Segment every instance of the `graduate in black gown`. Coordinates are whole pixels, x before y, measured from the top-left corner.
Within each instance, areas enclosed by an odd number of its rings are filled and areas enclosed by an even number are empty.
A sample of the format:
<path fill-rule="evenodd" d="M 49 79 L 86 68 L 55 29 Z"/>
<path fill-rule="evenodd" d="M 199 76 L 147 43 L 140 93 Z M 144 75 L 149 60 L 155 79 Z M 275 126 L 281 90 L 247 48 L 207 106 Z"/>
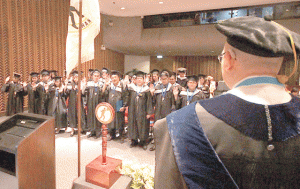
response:
<path fill-rule="evenodd" d="M 149 129 L 150 123 L 149 119 L 151 115 L 153 110 L 152 105 L 152 97 L 150 92 L 150 88 L 144 83 L 144 72 L 136 72 L 136 80 L 135 84 L 130 84 L 128 88 L 129 93 L 128 114 L 128 130 L 129 138 L 131 139 L 131 143 L 130 147 L 134 147 L 138 144 L 138 140 L 140 140 L 140 144 L 145 151 L 147 149 L 147 145 L 146 141 L 149 136 Z"/>
<path fill-rule="evenodd" d="M 169 82 L 169 72 L 167 71 L 162 71 L 160 75 L 160 77 L 161 83 L 157 84 L 155 87 L 150 87 L 150 91 L 152 96 L 153 101 L 153 105 L 155 108 L 154 112 L 155 114 L 155 121 L 164 118 L 173 111 L 176 110 L 175 101 L 175 99 L 173 93 L 173 88 L 171 84 Z M 150 148 L 150 151 L 156 150 L 154 145 Z"/>
<path fill-rule="evenodd" d="M 57 76 L 55 77 L 54 78 L 54 83 L 49 86 L 48 91 L 46 88 L 47 94 L 47 98 L 48 102 L 47 111 L 49 116 L 54 116 L 55 118 L 55 129 L 56 133 L 60 133 L 59 132 L 63 127 L 66 131 L 67 125 L 67 109 L 65 99 L 65 94 L 64 87 L 62 84 L 61 77 Z"/>
<path fill-rule="evenodd" d="M 39 85 L 39 73 L 35 72 L 33 72 L 29 75 L 31 76 L 30 84 L 29 82 L 25 88 L 25 89 L 28 95 L 28 112 L 31 113 L 39 114 L 43 114 L 42 106 L 41 105 L 42 101 L 43 89 L 42 85 Z"/>
<path fill-rule="evenodd" d="M 178 69 L 178 73 L 179 75 L 177 77 L 177 83 L 183 87 L 187 88 L 186 87 L 187 83 L 188 80 L 186 76 L 186 68 L 178 68 L 177 71 Z"/>
<path fill-rule="evenodd" d="M 7 77 L 4 84 L 1 89 L 1 92 L 7 92 L 8 94 L 8 98 L 6 111 L 6 115 L 9 116 L 14 114 L 23 112 L 24 97 L 26 94 L 24 87 L 25 83 L 21 83 L 20 80 L 21 75 L 17 73 L 14 73 L 13 76 L 12 80 L 10 80 L 10 77 Z"/>
<path fill-rule="evenodd" d="M 40 104 L 39 105 L 41 109 L 41 114 L 46 115 L 48 115 L 47 111 L 48 107 L 48 103 L 47 92 L 49 88 L 50 85 L 54 83 L 50 78 L 50 76 L 49 71 L 48 71 L 44 69 L 41 72 L 41 77 L 42 75 L 41 82 L 39 84 L 39 89 L 43 92 L 39 93 L 41 94 Z"/>
<path fill-rule="evenodd" d="M 103 98 L 102 87 L 103 89 L 103 84 L 100 80 L 100 71 L 97 69 L 95 69 L 92 74 L 92 81 L 88 81 L 87 84 L 81 89 L 84 91 L 84 95 L 86 99 L 87 113 L 87 121 L 86 128 L 83 127 L 83 131 L 85 131 L 88 138 L 94 136 L 94 138 L 99 138 L 101 135 L 101 124 L 97 119 L 95 113 L 95 109 L 98 104 L 104 101 Z"/>
<path fill-rule="evenodd" d="M 205 99 L 204 93 L 197 89 L 198 77 L 194 75 L 188 77 L 187 88 L 188 89 L 180 91 L 178 88 L 179 87 L 174 87 L 174 88 L 173 92 L 176 104 L 176 108 L 177 110 L 196 101 L 203 99 Z"/>
<path fill-rule="evenodd" d="M 161 83 L 160 83 L 154 87 L 156 88 L 150 88 L 150 91 L 153 97 L 153 106 L 155 106 L 155 121 L 164 118 L 174 110 L 175 110 L 175 101 L 173 93 L 173 88 L 171 84 L 169 82 L 169 72 L 167 71 L 162 71 L 160 75 Z"/>
<path fill-rule="evenodd" d="M 75 133 L 75 129 L 76 129 L 79 127 L 77 126 L 78 122 L 78 116 L 77 118 L 78 108 L 79 106 L 77 98 L 78 92 L 80 92 L 81 98 L 81 102 L 80 106 L 81 110 L 81 128 L 86 128 L 85 113 L 84 107 L 83 104 L 84 103 L 82 97 L 83 96 L 81 92 L 78 88 L 78 70 L 77 72 L 76 70 L 71 73 L 72 77 L 71 81 L 67 84 L 66 89 L 66 96 L 68 99 L 68 119 L 69 127 L 70 127 L 72 131 L 71 130 L 70 136 L 73 136 Z"/>
<path fill-rule="evenodd" d="M 111 81 L 110 83 L 109 78 L 106 78 L 105 88 L 104 86 L 103 91 L 105 94 L 105 99 L 106 97 L 108 103 L 114 108 L 115 112 L 115 117 L 113 121 L 108 125 L 108 130 L 110 135 L 108 139 L 110 140 L 114 139 L 119 136 L 121 138 L 121 142 L 125 141 L 124 140 L 123 135 L 124 126 L 125 122 L 124 118 L 125 114 L 125 107 L 127 106 L 128 102 L 128 91 L 127 86 L 123 84 L 120 80 L 121 74 L 117 71 L 112 71 L 111 74 Z"/>

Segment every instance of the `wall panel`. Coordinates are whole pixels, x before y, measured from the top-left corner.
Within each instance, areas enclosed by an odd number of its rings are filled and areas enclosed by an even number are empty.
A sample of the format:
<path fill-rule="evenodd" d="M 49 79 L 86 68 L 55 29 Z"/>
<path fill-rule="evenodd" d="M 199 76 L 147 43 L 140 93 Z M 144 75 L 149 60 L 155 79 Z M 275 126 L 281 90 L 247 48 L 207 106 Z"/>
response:
<path fill-rule="evenodd" d="M 28 82 L 29 78 L 29 73 L 35 71 L 39 72 L 43 69 L 57 69 L 59 75 L 63 75 L 65 68 L 65 49 L 68 23 L 69 9 L 69 0 L 39 1 L 41 0 L 1 0 L 0 3 L 0 85 L 2 86 L 6 77 L 11 76 L 14 71 L 22 74 L 21 80 Z M 0 92 L 0 113 L 1 115 L 5 112 L 7 95 Z"/>
<path fill-rule="evenodd" d="M 200 74 L 209 75 L 214 77 L 216 81 L 222 80 L 221 65 L 218 60 L 216 56 L 179 56 L 165 57 L 162 59 L 158 59 L 153 56 L 150 59 L 150 70 L 155 69 L 160 69 L 158 70 L 167 69 L 171 71 L 176 71 L 178 67 L 183 67 L 187 68 L 187 75 L 196 75 Z M 283 74 L 288 75 L 292 72 L 294 65 L 294 57 L 285 57 L 279 74 Z M 293 86 L 299 84 L 299 75 L 300 65 L 297 72 L 291 77 L 287 84 Z"/>

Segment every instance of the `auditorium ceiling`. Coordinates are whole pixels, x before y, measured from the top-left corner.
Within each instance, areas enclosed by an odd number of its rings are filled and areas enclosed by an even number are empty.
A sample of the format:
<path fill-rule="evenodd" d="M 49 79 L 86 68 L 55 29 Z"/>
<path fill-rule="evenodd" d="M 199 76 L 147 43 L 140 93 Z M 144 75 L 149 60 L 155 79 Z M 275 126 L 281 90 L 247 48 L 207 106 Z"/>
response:
<path fill-rule="evenodd" d="M 261 5 L 268 4 L 286 2 L 292 2 L 296 0 L 238 0 L 234 1 L 230 0 L 99 0 L 101 9 L 101 13 L 109 15 L 126 17 L 151 15 L 181 12 L 197 11 L 206 10 L 217 9 L 238 7 L 249 6 Z"/>
<path fill-rule="evenodd" d="M 103 45 L 107 48 L 129 55 L 152 56 L 160 55 L 169 56 L 217 56 L 222 50 L 225 40 L 224 36 L 217 32 L 213 24 L 181 27 L 159 28 L 143 29 L 142 18 L 147 15 L 163 14 L 181 12 L 227 8 L 260 5 L 275 3 L 290 2 L 294 1 L 270 0 L 241 0 L 237 1 L 215 0 L 203 1 L 205 0 L 106 0 L 100 2 L 101 13 L 103 14 L 101 27 L 103 32 Z M 288 20 L 278 20 L 277 22 L 283 25 L 293 31 L 299 32 L 300 24 L 300 19 L 292 19 Z M 161 4 L 158 2 L 164 2 Z"/>

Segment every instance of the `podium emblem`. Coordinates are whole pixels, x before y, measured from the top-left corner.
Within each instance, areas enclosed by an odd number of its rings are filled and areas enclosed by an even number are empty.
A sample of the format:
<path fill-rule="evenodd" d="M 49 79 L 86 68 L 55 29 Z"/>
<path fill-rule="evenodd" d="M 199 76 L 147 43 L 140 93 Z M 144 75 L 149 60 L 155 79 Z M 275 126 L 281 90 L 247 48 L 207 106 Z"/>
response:
<path fill-rule="evenodd" d="M 99 122 L 103 123 L 101 124 L 106 124 L 106 125 L 112 122 L 114 118 L 114 113 L 115 115 L 113 107 L 108 103 L 104 102 L 103 102 L 99 104 L 98 104 L 95 110 L 95 114 Z"/>

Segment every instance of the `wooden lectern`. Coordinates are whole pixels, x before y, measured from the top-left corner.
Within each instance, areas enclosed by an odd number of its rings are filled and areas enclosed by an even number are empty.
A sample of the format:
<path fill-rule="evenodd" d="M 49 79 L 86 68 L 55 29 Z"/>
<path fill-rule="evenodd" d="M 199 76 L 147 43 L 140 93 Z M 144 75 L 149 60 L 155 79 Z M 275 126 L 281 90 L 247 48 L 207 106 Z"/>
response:
<path fill-rule="evenodd" d="M 44 189 L 53 189 L 56 187 L 55 170 L 55 144 L 54 121 L 53 117 L 41 115 L 25 113 L 17 114 L 9 117 L 0 123 L 0 172 L 2 176 L 0 180 L 0 186 L 7 186 L 6 177 L 11 179 L 14 183 L 7 183 L 13 186 L 17 186 L 17 188 Z"/>

